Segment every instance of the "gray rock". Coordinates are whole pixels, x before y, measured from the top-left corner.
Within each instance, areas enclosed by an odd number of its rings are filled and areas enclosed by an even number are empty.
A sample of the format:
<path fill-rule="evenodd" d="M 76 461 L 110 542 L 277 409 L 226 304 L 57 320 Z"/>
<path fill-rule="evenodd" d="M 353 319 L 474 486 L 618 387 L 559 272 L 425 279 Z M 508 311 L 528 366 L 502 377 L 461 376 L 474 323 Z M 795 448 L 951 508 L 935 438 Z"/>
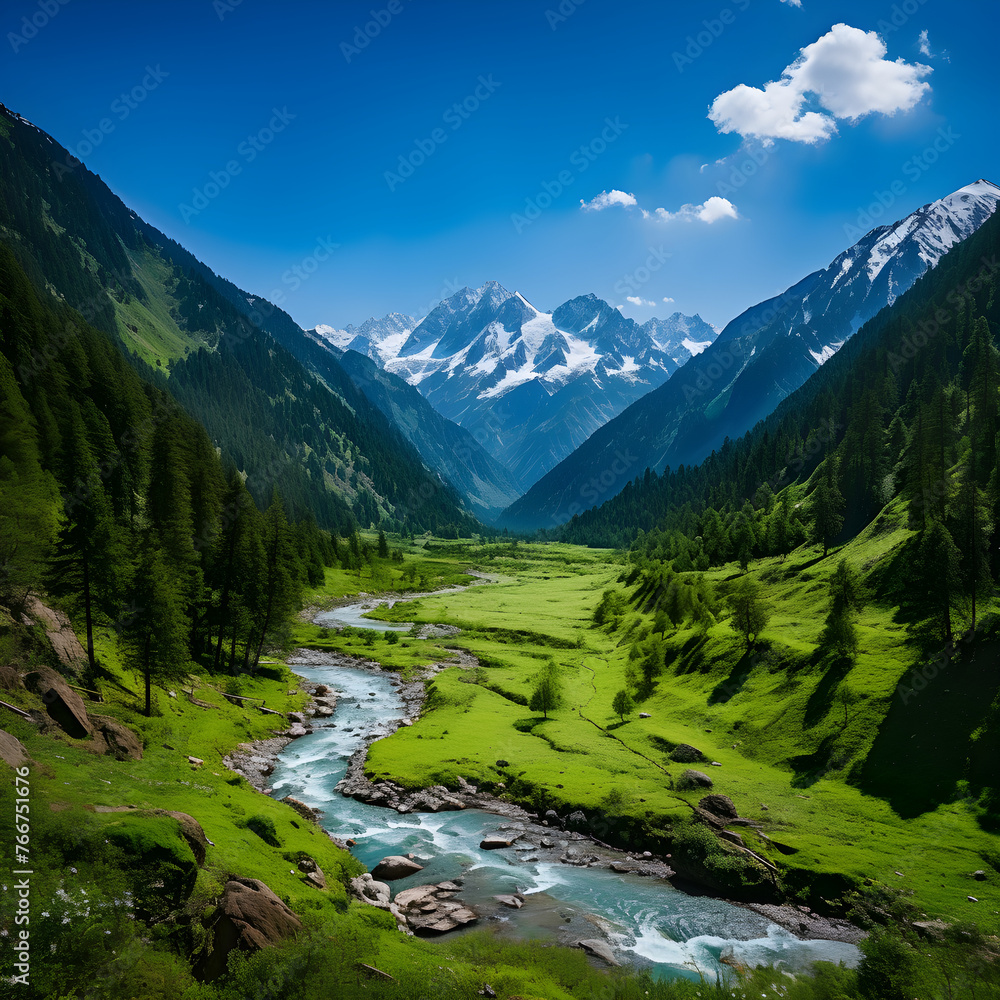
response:
<path fill-rule="evenodd" d="M 681 743 L 676 746 L 669 756 L 671 760 L 680 763 L 693 763 L 705 760 L 705 756 L 699 749 L 687 744 Z"/>
<path fill-rule="evenodd" d="M 523 904 L 523 900 L 516 896 L 500 894 L 501 895 L 495 895 L 493 898 L 505 906 L 514 909 L 520 909 Z"/>
<path fill-rule="evenodd" d="M 391 891 L 387 884 L 374 880 L 370 873 L 365 873 L 350 880 L 349 888 L 353 896 L 364 903 L 388 910 L 390 905 Z"/>
<path fill-rule="evenodd" d="M 381 881 L 390 881 L 404 878 L 423 870 L 423 866 L 408 858 L 401 856 L 386 856 L 372 870 L 372 877 Z"/>
<path fill-rule="evenodd" d="M 0 730 L 0 759 L 12 768 L 16 768 L 25 765 L 30 759 L 23 745 L 12 735 Z"/>
<path fill-rule="evenodd" d="M 712 779 L 705 773 L 692 769 L 688 769 L 683 772 L 678 781 L 678 787 L 682 789 L 701 787 L 711 788 L 714 785 Z"/>
<path fill-rule="evenodd" d="M 517 834 L 512 839 L 498 834 L 493 836 L 484 838 L 480 844 L 480 849 L 485 850 L 495 850 L 510 847 L 518 840 L 521 835 Z"/>
<path fill-rule="evenodd" d="M 727 796 L 719 794 L 713 794 L 704 797 L 698 802 L 699 807 L 721 818 L 728 819 L 736 819 L 738 816 L 738 812 L 732 800 Z M 711 779 L 708 779 L 709 785 L 711 785 Z"/>
<path fill-rule="evenodd" d="M 590 954 L 601 959 L 611 966 L 618 966 L 621 964 L 616 960 L 610 947 L 606 942 L 598 939 L 583 939 L 576 942 L 576 946 L 581 948 Z"/>

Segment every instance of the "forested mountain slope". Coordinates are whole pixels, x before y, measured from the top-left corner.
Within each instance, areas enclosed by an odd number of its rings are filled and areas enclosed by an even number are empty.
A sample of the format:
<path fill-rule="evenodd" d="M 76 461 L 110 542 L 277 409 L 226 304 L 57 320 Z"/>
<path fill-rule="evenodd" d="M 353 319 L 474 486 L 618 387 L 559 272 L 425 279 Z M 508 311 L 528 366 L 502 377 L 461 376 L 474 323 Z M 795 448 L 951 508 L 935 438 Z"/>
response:
<path fill-rule="evenodd" d="M 287 314 L 240 291 L 137 217 L 99 180 L 48 135 L 3 107 L 0 112 L 0 234 L 34 284 L 79 310 L 84 318 L 119 342 L 137 365 L 171 373 L 163 384 L 206 425 L 216 445 L 246 476 L 248 490 L 263 505 L 278 482 L 295 517 L 311 514 L 321 526 L 347 534 L 357 521 L 411 529 L 471 530 L 475 523 L 450 485 L 425 467 L 417 451 L 355 385 L 331 354 L 307 340 Z"/>
<path fill-rule="evenodd" d="M 715 341 L 666 381 L 596 432 L 507 511 L 497 523 L 519 529 L 550 528 L 617 493 L 626 482 L 648 466 L 656 471 L 702 461 L 714 450 L 753 427 L 849 342 L 863 323 L 895 300 L 995 213 L 1000 189 L 981 179 L 919 209 L 894 225 L 877 227 L 835 258 L 827 268 L 810 274 L 778 296 L 755 305 L 730 322 Z"/>
<path fill-rule="evenodd" d="M 960 464 L 977 409 L 971 381 L 976 365 L 988 362 L 1000 322 L 1000 307 L 995 294 L 1000 266 L 1000 219 L 994 216 L 894 303 L 869 322 L 769 416 L 739 440 L 728 441 L 701 464 L 638 474 L 617 497 L 572 519 L 560 533 L 567 539 L 594 544 L 630 544 L 637 532 L 667 525 L 693 530 L 706 509 L 739 511 L 746 501 L 777 492 L 787 484 L 804 482 L 828 454 L 837 466 L 837 478 L 846 500 L 844 531 L 855 533 L 901 492 L 931 514 L 946 510 L 964 465 Z M 980 488 L 992 497 L 995 456 L 993 444 L 976 462 L 975 476 Z M 980 411 L 988 422 L 977 431 L 986 438 L 993 434 L 993 399 L 980 384 Z"/>

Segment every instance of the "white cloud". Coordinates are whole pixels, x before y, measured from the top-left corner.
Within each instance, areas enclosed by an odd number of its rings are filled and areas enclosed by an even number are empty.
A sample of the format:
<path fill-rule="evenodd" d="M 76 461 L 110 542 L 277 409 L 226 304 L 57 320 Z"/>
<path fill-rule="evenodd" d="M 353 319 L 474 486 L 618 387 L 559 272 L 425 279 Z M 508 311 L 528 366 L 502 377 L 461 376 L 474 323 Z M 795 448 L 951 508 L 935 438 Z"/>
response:
<path fill-rule="evenodd" d="M 919 50 L 921 54 L 929 58 L 933 55 L 932 54 L 929 43 L 929 35 L 927 29 L 923 29 L 920 33 L 919 38 Z"/>
<path fill-rule="evenodd" d="M 766 83 L 762 90 L 742 84 L 715 97 L 708 115 L 720 132 L 759 138 L 769 145 L 776 137 L 810 144 L 824 140 L 837 132 L 837 119 L 853 122 L 871 113 L 887 115 L 912 109 L 931 88 L 922 78 L 933 70 L 924 64 L 887 60 L 885 44 L 875 31 L 868 32 L 840 23 L 813 43 L 803 48 L 797 60 L 784 69 L 779 80 Z M 803 110 L 809 94 L 825 112 Z"/>
<path fill-rule="evenodd" d="M 657 208 L 655 212 L 656 216 L 663 221 L 672 221 L 678 219 L 685 221 L 700 221 L 710 224 L 723 218 L 739 219 L 737 209 L 728 199 L 717 196 L 712 196 L 700 205 L 685 204 L 676 212 L 670 212 L 663 208 Z"/>
<path fill-rule="evenodd" d="M 670 297 L 663 297 L 662 301 L 666 304 L 669 304 L 675 302 L 674 298 Z"/>
<path fill-rule="evenodd" d="M 786 3 L 790 5 L 798 8 L 802 8 L 802 0 L 781 0 L 781 2 Z"/>
<path fill-rule="evenodd" d="M 649 300 L 645 300 L 637 296 L 626 296 L 626 301 L 635 306 L 649 306 L 651 307 L 656 305 L 655 301 Z"/>
<path fill-rule="evenodd" d="M 639 206 L 634 195 L 614 189 L 610 192 L 604 191 L 589 201 L 580 200 L 582 211 L 598 211 L 617 205 L 623 206 L 627 208 L 638 207 L 644 219 L 656 218 L 662 221 L 682 220 L 687 222 L 698 221 L 710 224 L 722 218 L 740 218 L 736 208 L 728 199 L 717 196 L 711 196 L 702 204 L 685 204 L 674 213 L 662 208 L 657 208 L 651 212 Z"/>
<path fill-rule="evenodd" d="M 603 191 L 589 202 L 584 202 L 581 198 L 581 206 L 584 211 L 599 211 L 613 206 L 620 205 L 624 207 L 634 207 L 638 203 L 633 195 L 613 188 L 611 192 Z"/>

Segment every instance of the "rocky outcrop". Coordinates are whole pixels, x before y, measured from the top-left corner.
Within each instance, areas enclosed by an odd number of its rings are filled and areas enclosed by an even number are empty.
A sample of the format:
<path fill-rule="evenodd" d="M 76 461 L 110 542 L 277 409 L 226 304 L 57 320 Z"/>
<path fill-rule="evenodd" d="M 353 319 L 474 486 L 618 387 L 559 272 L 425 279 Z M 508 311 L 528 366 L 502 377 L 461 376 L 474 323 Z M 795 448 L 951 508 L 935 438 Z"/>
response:
<path fill-rule="evenodd" d="M 388 910 L 391 898 L 391 890 L 387 884 L 375 880 L 370 873 L 365 873 L 350 880 L 349 887 L 352 894 L 358 901 L 384 909 Z"/>
<path fill-rule="evenodd" d="M 397 894 L 393 902 L 413 933 L 422 936 L 442 934 L 477 921 L 478 915 L 464 904 L 453 899 L 456 891 L 456 882 L 448 882 L 435 885 L 426 885 L 403 890 Z"/>
<path fill-rule="evenodd" d="M 286 796 L 280 800 L 291 807 L 305 819 L 314 823 L 319 823 L 319 818 L 321 815 L 321 811 L 312 807 L 298 799 L 291 796 Z"/>
<path fill-rule="evenodd" d="M 423 870 L 423 866 L 407 857 L 399 856 L 386 856 L 372 870 L 372 875 L 375 880 L 388 881 L 402 879 Z"/>
<path fill-rule="evenodd" d="M 206 857 L 206 846 L 215 846 L 213 842 L 208 839 L 200 823 L 189 814 L 177 811 L 161 809 L 140 809 L 132 805 L 116 806 L 111 807 L 98 805 L 84 807 L 98 813 L 130 813 L 146 816 L 164 816 L 169 817 L 177 821 L 180 833 L 191 848 L 199 867 L 203 867 Z"/>
<path fill-rule="evenodd" d="M 60 663 L 73 672 L 83 668 L 86 663 L 86 653 L 72 629 L 69 619 L 63 612 L 50 608 L 42 603 L 35 595 L 29 595 L 26 602 L 26 616 L 32 621 L 42 625 L 50 644 Z"/>
<path fill-rule="evenodd" d="M 321 890 L 327 889 L 327 884 L 325 875 L 315 860 L 309 857 L 304 857 L 299 860 L 298 865 L 299 870 L 304 873 L 306 882 Z"/>
<path fill-rule="evenodd" d="M 195 973 L 202 981 L 213 981 L 226 971 L 228 956 L 234 948 L 250 952 L 274 945 L 301 930 L 301 921 L 277 896 L 268 886 L 256 879 L 233 877 L 226 885 L 218 906 L 209 924 L 212 935 L 211 950 L 201 958 L 195 967 Z"/>
<path fill-rule="evenodd" d="M 688 744 L 681 743 L 674 748 L 669 755 L 670 760 L 680 763 L 696 763 L 702 761 L 707 760 L 706 756 L 698 749 Z"/>
<path fill-rule="evenodd" d="M 698 804 L 699 809 L 704 810 L 721 819 L 736 820 L 739 815 L 734 802 L 728 796 L 720 794 L 714 794 L 703 797 Z"/>
<path fill-rule="evenodd" d="M 90 717 L 94 738 L 94 751 L 112 756 L 119 761 L 143 759 L 143 745 L 140 739 L 132 730 L 110 717 L 95 715 Z"/>
<path fill-rule="evenodd" d="M 72 690 L 60 675 L 50 668 L 44 666 L 26 675 L 24 684 L 28 689 L 40 695 L 50 718 L 70 736 L 76 739 L 82 739 L 91 734 L 92 727 L 83 701 L 79 694 Z"/>
<path fill-rule="evenodd" d="M 30 759 L 24 746 L 13 736 L 0 729 L 0 759 L 12 768 L 17 768 L 27 764 Z"/>

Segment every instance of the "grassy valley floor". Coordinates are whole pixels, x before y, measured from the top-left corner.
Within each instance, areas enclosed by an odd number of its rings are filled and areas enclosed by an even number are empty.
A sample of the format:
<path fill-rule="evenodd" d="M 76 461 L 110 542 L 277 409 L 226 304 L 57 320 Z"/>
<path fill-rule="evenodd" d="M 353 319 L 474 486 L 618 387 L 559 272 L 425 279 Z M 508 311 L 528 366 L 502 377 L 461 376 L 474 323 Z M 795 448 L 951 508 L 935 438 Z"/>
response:
<path fill-rule="evenodd" d="M 610 709 L 615 693 L 624 687 L 631 643 L 649 629 L 651 616 L 627 612 L 613 629 L 595 627 L 592 613 L 606 588 L 619 588 L 625 565 L 621 554 L 555 544 L 470 546 L 436 543 L 435 556 L 498 575 L 498 583 L 382 609 L 378 617 L 421 624 L 446 623 L 462 630 L 445 641 L 351 636 L 316 640 L 307 625 L 296 638 L 304 645 L 330 645 L 402 668 L 442 656 L 440 646 L 472 653 L 482 666 L 454 665 L 432 679 L 423 717 L 370 749 L 367 773 L 412 787 L 442 784 L 456 788 L 458 776 L 531 807 L 565 814 L 574 808 L 601 819 L 593 831 L 628 847 L 664 846 L 686 823 L 706 789 L 681 790 L 678 780 L 686 766 L 669 760 L 670 749 L 683 742 L 703 751 L 715 791 L 732 797 L 740 814 L 760 827 L 733 826 L 749 848 L 779 868 L 784 891 L 816 907 L 872 883 L 909 895 L 917 916 L 956 922 L 974 920 L 989 934 L 998 931 L 1000 840 L 979 825 L 979 809 L 952 760 L 978 724 L 970 702 L 984 714 L 993 697 L 978 660 L 990 658 L 988 649 L 950 663 L 950 689 L 917 691 L 902 705 L 896 686 L 913 672 L 915 649 L 890 610 L 871 605 L 862 616 L 860 654 L 846 679 L 811 661 L 825 611 L 826 580 L 842 556 L 868 568 L 890 551 L 900 532 L 872 529 L 824 561 L 816 549 L 799 549 L 783 562 L 763 560 L 749 571 L 766 585 L 774 614 L 759 649 L 750 657 L 724 619 L 700 634 L 693 628 L 667 633 L 667 667 L 651 694 L 623 721 Z M 555 662 L 563 699 L 547 720 L 526 708 L 536 677 Z M 722 587 L 739 573 L 733 566 L 706 575 Z"/>

